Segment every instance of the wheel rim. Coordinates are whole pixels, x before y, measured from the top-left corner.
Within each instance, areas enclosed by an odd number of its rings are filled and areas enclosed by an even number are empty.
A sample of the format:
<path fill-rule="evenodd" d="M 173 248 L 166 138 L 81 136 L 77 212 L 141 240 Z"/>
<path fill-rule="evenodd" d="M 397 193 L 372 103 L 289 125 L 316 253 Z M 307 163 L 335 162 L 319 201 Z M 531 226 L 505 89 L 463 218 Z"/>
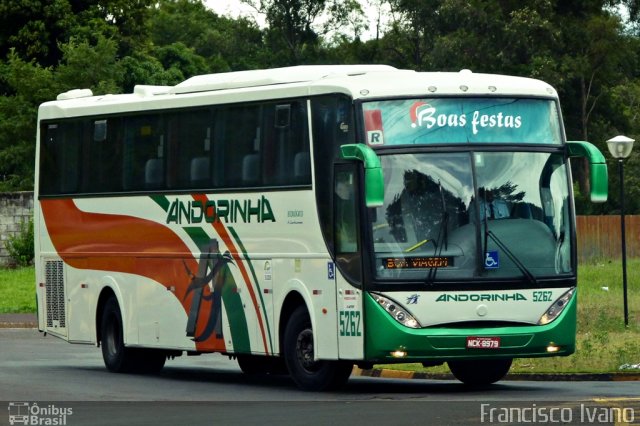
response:
<path fill-rule="evenodd" d="M 308 372 L 316 372 L 320 367 L 320 363 L 314 360 L 314 349 L 313 334 L 311 329 L 305 329 L 299 333 L 296 343 L 296 355 L 300 365 Z"/>

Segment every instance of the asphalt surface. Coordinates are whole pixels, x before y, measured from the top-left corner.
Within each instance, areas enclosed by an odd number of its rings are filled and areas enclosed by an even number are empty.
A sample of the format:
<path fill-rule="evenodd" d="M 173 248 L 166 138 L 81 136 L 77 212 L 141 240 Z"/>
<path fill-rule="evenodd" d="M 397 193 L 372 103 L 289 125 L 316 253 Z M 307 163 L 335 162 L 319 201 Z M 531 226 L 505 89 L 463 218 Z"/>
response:
<path fill-rule="evenodd" d="M 622 371 L 614 373 L 567 373 L 563 374 L 521 373 L 510 374 L 503 380 L 532 381 L 640 381 L 640 371 Z M 363 370 L 355 367 L 352 375 L 359 376 L 404 379 L 455 380 L 451 374 L 441 373 L 433 373 L 406 371 L 395 370 L 391 368 L 382 369 L 378 368 L 367 370 Z M 0 328 L 38 328 L 37 315 L 29 313 L 14 313 L 12 314 L 0 314 Z"/>

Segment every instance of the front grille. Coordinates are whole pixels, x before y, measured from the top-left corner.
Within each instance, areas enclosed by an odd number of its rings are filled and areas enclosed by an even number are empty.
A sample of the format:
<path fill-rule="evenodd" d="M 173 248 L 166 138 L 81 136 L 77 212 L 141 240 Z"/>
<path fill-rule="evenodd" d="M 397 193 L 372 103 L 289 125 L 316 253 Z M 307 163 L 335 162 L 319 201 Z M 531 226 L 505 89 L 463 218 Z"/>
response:
<path fill-rule="evenodd" d="M 66 328 L 65 301 L 64 286 L 63 261 L 45 261 L 45 268 L 46 302 L 47 318 L 47 327 L 55 327 Z"/>

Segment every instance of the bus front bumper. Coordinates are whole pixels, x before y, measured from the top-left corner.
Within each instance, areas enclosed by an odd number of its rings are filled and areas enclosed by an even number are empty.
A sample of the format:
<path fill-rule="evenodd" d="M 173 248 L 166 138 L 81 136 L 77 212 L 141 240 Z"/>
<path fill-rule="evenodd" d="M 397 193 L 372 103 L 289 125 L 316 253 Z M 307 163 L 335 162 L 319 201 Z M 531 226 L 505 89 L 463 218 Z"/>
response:
<path fill-rule="evenodd" d="M 471 327 L 467 328 L 451 327 L 432 327 L 417 329 L 408 328 L 398 323 L 385 312 L 368 294 L 365 298 L 365 326 L 367 331 L 365 335 L 365 359 L 377 363 L 403 363 L 445 361 L 459 359 L 488 359 L 523 358 L 557 356 L 568 356 L 575 352 L 576 320 L 576 295 L 571 299 L 568 305 L 555 321 L 545 325 L 521 325 L 494 327 Z M 499 341 L 498 348 L 468 348 L 468 337 L 487 338 L 494 341 Z"/>

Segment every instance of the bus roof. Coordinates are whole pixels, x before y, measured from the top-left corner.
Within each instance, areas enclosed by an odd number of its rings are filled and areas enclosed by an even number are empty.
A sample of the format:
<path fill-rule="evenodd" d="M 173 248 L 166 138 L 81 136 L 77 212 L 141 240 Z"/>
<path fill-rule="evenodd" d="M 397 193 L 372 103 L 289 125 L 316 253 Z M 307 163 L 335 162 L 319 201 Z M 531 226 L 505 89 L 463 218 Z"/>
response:
<path fill-rule="evenodd" d="M 190 78 L 174 86 L 159 86 L 137 85 L 131 94 L 93 96 L 89 89 L 76 89 L 60 94 L 56 101 L 41 104 L 39 111 L 40 119 L 106 114 L 217 104 L 300 97 L 333 93 L 342 93 L 356 99 L 364 100 L 387 97 L 490 96 L 520 96 L 557 98 L 557 93 L 551 86 L 542 81 L 528 78 L 489 74 L 474 73 L 468 70 L 457 72 L 420 72 L 398 69 L 385 65 L 309 65 L 262 70 L 254 70 L 203 75 Z"/>

